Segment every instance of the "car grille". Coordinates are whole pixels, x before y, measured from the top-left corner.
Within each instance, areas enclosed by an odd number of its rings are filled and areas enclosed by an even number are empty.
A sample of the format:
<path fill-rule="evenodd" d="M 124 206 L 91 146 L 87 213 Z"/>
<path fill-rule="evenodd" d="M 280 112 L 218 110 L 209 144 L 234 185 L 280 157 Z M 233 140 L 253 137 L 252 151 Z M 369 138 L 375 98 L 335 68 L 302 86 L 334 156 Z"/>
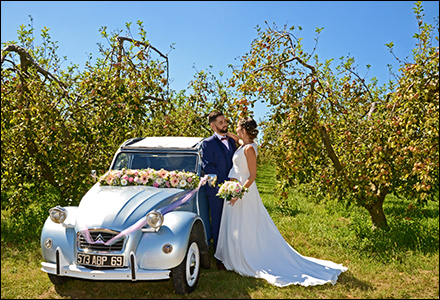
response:
<path fill-rule="evenodd" d="M 107 252 L 112 251 L 122 251 L 125 241 L 125 237 L 121 238 L 111 245 L 106 245 L 101 243 L 89 244 L 85 238 L 81 233 L 78 233 L 77 238 L 78 245 L 78 249 L 82 250 L 95 251 L 103 251 Z M 101 240 L 105 243 L 117 235 L 119 232 L 107 230 L 89 230 L 89 232 L 93 241 Z"/>

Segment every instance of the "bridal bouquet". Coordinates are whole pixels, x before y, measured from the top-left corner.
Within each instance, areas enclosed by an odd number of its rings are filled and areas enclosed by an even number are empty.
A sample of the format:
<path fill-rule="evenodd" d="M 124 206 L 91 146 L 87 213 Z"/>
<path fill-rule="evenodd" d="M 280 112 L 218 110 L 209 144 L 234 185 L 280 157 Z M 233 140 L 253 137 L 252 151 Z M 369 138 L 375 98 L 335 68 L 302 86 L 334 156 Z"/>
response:
<path fill-rule="evenodd" d="M 223 184 L 219 185 L 219 191 L 216 196 L 226 199 L 224 200 L 228 201 L 235 197 L 242 198 L 245 193 L 248 192 L 248 188 L 247 188 L 243 186 L 237 181 L 225 181 Z"/>

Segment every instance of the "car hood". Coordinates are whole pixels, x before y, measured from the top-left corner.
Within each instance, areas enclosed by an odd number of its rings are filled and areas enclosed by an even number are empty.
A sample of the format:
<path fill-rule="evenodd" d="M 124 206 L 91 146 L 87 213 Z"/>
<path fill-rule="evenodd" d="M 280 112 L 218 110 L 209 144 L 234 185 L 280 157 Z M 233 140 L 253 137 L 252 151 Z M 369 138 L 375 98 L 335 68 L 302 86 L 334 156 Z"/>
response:
<path fill-rule="evenodd" d="M 105 228 L 118 231 L 125 229 L 133 224 L 146 215 L 149 211 L 163 207 L 179 199 L 190 192 L 186 190 L 171 188 L 158 188 L 147 186 L 101 186 L 98 182 L 84 195 L 78 208 L 76 223 L 79 230 L 86 228 Z"/>

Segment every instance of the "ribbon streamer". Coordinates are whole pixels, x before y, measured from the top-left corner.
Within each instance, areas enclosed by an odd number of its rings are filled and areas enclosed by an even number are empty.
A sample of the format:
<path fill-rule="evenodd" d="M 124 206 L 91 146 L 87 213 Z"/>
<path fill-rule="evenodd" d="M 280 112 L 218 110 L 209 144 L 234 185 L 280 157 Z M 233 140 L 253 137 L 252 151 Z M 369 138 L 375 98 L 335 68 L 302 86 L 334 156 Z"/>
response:
<path fill-rule="evenodd" d="M 100 241 L 102 240 L 94 241 L 92 239 L 90 233 L 87 227 L 80 230 L 86 240 L 90 244 L 103 244 L 109 246 L 116 242 L 119 239 L 141 228 L 147 224 L 147 220 L 146 216 L 138 220 L 136 223 L 122 231 L 117 235 L 111 239 L 106 242 Z M 201 186 L 205 185 L 206 182 L 209 176 L 205 175 L 200 181 L 198 187 L 190 192 L 180 199 L 174 202 L 169 205 L 157 210 L 164 215 L 167 213 L 184 204 L 198 191 Z"/>

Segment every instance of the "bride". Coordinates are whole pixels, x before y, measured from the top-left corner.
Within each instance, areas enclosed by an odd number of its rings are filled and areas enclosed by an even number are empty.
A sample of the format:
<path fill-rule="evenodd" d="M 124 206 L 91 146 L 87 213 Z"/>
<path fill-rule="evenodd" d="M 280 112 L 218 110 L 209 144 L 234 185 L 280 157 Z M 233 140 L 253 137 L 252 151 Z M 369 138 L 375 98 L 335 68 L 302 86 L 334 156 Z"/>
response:
<path fill-rule="evenodd" d="M 239 121 L 236 131 L 237 135 L 228 132 L 227 135 L 235 140 L 240 147 L 235 152 L 233 158 L 233 166 L 229 174 L 229 178 L 234 178 L 250 190 L 241 199 L 234 198 L 224 203 L 217 248 L 214 256 L 222 261 L 227 270 L 233 270 L 241 275 L 265 279 L 270 283 L 279 287 L 287 286 L 293 284 L 299 284 L 305 286 L 324 284 L 328 282 L 335 284 L 340 273 L 346 271 L 346 267 L 330 261 L 318 259 L 301 255 L 285 241 L 262 203 L 255 181 L 257 173 L 257 146 L 254 140 L 258 133 L 256 122 L 251 118 L 246 118 Z"/>

